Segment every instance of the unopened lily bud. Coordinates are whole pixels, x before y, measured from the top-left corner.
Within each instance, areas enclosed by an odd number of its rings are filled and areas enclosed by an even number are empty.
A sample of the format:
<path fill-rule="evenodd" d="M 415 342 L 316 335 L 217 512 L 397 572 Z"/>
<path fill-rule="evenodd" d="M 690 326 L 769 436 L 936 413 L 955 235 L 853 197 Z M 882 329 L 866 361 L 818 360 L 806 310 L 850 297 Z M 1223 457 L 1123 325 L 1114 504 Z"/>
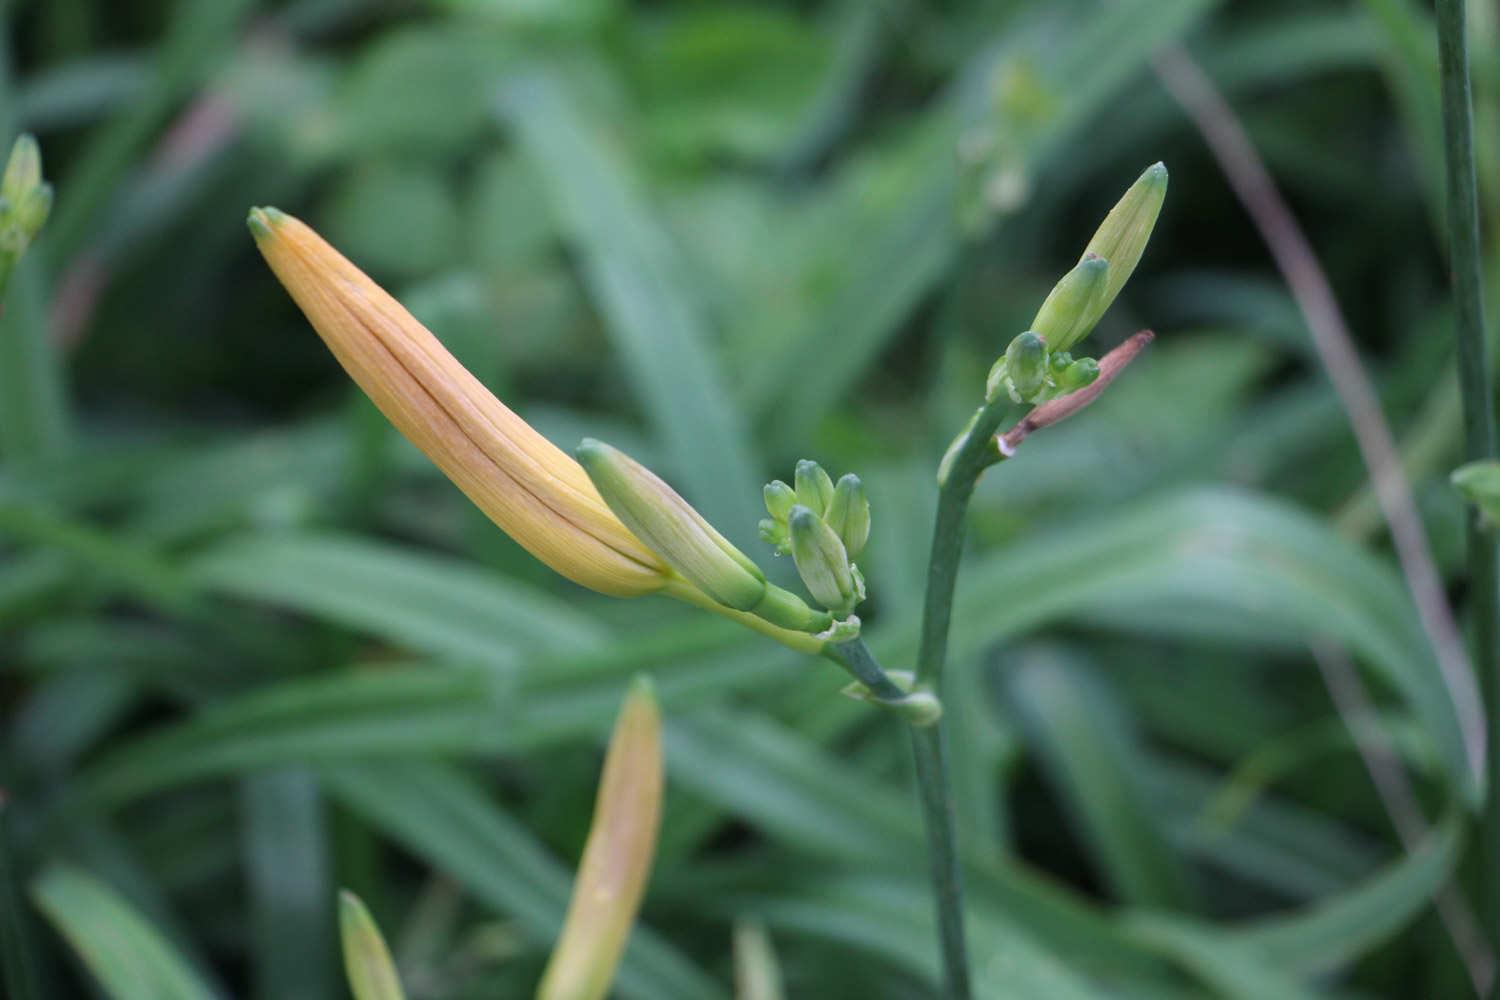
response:
<path fill-rule="evenodd" d="M 508 409 L 448 352 L 441 342 L 392 297 L 305 224 L 273 208 L 251 210 L 247 223 L 264 258 L 340 363 L 400 432 L 425 453 L 487 516 L 536 557 L 569 579 L 602 593 L 624 597 L 659 592 L 674 579 L 670 569 L 608 508 L 582 467 Z"/>
<path fill-rule="evenodd" d="M 1057 283 L 1042 304 L 1030 328 L 1041 336 L 1052 351 L 1065 351 L 1087 335 L 1099 315 L 1092 310 L 1106 289 L 1109 264 L 1104 258 L 1089 253 Z"/>
<path fill-rule="evenodd" d="M 1064 395 L 1086 387 L 1091 384 L 1099 377 L 1100 369 L 1097 361 L 1092 358 L 1080 358 L 1069 365 L 1055 380 L 1055 395 Z"/>
<path fill-rule="evenodd" d="M 797 463 L 794 480 L 797 502 L 810 509 L 820 517 L 825 513 L 833 497 L 834 485 L 830 477 L 817 462 L 804 459 Z"/>
<path fill-rule="evenodd" d="M 1091 329 L 1117 296 L 1137 266 L 1148 242 L 1164 201 L 1168 184 L 1168 171 L 1159 161 L 1145 170 L 1108 214 L 1085 250 L 1085 258 L 1090 254 L 1103 258 L 1109 265 L 1103 292 L 1089 309 L 1086 327 Z"/>
<path fill-rule="evenodd" d="M 608 994 L 647 885 L 655 853 L 660 821 L 664 779 L 660 713 L 650 683 L 641 678 L 635 682 L 621 709 L 608 746 L 596 798 L 594 812 L 562 930 L 536 993 L 538 1000 L 601 1000 Z"/>
<path fill-rule="evenodd" d="M 753 562 L 726 539 L 664 481 L 628 455 L 602 442 L 586 438 L 575 450 L 575 456 L 610 509 L 635 536 L 679 574 L 722 605 L 746 612 L 759 603 L 766 590 L 765 576 Z"/>
<path fill-rule="evenodd" d="M 829 526 L 840 538 L 850 559 L 858 558 L 868 540 L 870 529 L 870 507 L 862 482 L 855 474 L 845 474 L 836 484 L 834 496 L 824 519 Z"/>
<path fill-rule="evenodd" d="M 3 176 L 0 180 L 0 197 L 4 197 L 12 206 L 19 205 L 28 193 L 40 186 L 42 177 L 40 151 L 35 138 L 29 134 L 22 134 L 15 140 Z"/>
<path fill-rule="evenodd" d="M 394 963 L 378 926 L 358 896 L 344 889 L 339 896 L 339 923 L 345 969 L 354 1000 L 403 1000 L 404 995 Z"/>
<path fill-rule="evenodd" d="M 799 505 L 793 509 L 789 519 L 792 553 L 800 576 L 813 598 L 838 616 L 848 615 L 858 598 L 855 581 L 847 553 L 837 534 L 812 509 Z"/>
<path fill-rule="evenodd" d="M 52 204 L 52 188 L 42 180 L 40 152 L 33 136 L 23 134 L 15 142 L 0 180 L 0 276 L 6 276 L 32 242 L 46 221 Z"/>

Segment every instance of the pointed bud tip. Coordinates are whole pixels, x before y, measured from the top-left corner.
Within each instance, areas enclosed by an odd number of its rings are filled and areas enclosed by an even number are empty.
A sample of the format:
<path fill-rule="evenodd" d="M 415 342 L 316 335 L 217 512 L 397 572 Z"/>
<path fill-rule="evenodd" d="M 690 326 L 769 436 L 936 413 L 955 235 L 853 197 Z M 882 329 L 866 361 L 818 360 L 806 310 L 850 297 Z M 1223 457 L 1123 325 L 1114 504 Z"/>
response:
<path fill-rule="evenodd" d="M 247 225 L 255 239 L 259 241 L 269 236 L 273 228 L 286 220 L 287 215 L 275 207 L 255 207 L 251 209 L 247 217 Z"/>
<path fill-rule="evenodd" d="M 628 697 L 633 700 L 641 700 L 649 702 L 654 705 L 657 701 L 656 688 L 653 680 L 649 674 L 642 673 L 634 676 L 631 681 L 628 693 Z"/>
<path fill-rule="evenodd" d="M 1168 170 L 1163 161 L 1157 161 L 1146 169 L 1143 173 L 1143 176 L 1155 181 L 1166 183 L 1169 175 Z"/>

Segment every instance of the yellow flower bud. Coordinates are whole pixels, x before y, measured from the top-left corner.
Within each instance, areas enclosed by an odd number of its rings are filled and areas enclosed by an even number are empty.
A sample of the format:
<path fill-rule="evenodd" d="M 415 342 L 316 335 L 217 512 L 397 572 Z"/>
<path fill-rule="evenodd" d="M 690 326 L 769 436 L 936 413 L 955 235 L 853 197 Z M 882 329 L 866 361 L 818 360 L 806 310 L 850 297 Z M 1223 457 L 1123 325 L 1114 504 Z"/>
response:
<path fill-rule="evenodd" d="M 647 883 L 655 851 L 663 790 L 663 769 L 659 710 L 649 684 L 638 680 L 622 705 L 606 755 L 592 822 L 562 931 L 537 991 L 538 1000 L 599 1000 L 608 992 Z"/>
<path fill-rule="evenodd" d="M 601 593 L 625 597 L 659 591 L 673 578 L 666 565 L 613 515 L 579 464 L 528 425 L 489 392 L 407 310 L 305 224 L 272 208 L 251 211 L 248 224 L 265 259 L 340 363 L 391 422 L 447 475 L 485 514 L 526 549 L 563 576 Z"/>
<path fill-rule="evenodd" d="M 404 1000 L 404 994 L 395 966 L 379 928 L 358 896 L 344 889 L 339 895 L 339 920 L 345 967 L 351 990 L 356 1000 Z"/>

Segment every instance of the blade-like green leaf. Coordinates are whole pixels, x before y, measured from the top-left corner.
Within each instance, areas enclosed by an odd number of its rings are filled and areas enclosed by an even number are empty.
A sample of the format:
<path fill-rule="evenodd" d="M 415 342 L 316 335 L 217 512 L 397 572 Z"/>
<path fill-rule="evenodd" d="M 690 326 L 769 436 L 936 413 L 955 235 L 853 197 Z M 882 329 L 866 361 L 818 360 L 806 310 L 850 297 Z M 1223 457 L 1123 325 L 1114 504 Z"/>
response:
<path fill-rule="evenodd" d="M 58 865 L 45 870 L 31 886 L 34 901 L 114 1000 L 215 1000 L 216 994 L 170 946 L 160 933 L 104 883 L 84 871 Z"/>
<path fill-rule="evenodd" d="M 1194 893 L 1187 871 L 1169 845 L 1139 776 L 1146 762 L 1125 713 L 1101 681 L 1056 656 L 1041 654 L 1027 661 L 1009 677 L 1009 690 L 1030 744 L 1080 826 L 1108 883 L 1123 902 L 1150 907 L 1191 910 Z"/>
<path fill-rule="evenodd" d="M 408 648 L 458 661 L 513 666 L 523 652 L 575 653 L 598 648 L 605 635 L 597 621 L 544 594 L 463 563 L 351 537 L 297 534 L 241 537 L 197 557 L 189 566 L 189 577 L 201 586 L 221 594 L 275 604 L 380 636 Z"/>

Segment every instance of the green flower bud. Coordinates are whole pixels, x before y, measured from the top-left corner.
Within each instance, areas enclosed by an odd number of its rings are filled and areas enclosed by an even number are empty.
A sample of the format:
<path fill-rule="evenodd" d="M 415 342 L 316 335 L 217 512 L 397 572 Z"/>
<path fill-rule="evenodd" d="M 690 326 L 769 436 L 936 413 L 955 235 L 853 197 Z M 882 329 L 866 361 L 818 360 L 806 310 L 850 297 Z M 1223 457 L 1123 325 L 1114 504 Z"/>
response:
<path fill-rule="evenodd" d="M 1100 370 L 1097 360 L 1090 358 L 1082 358 L 1073 362 L 1055 379 L 1056 395 L 1064 395 L 1086 387 L 1094 382 L 1099 376 Z"/>
<path fill-rule="evenodd" d="M 773 519 L 784 522 L 789 516 L 791 509 L 798 501 L 797 495 L 793 489 L 781 480 L 775 480 L 765 486 L 763 492 L 766 509 Z"/>
<path fill-rule="evenodd" d="M 358 896 L 348 890 L 342 890 L 339 895 L 339 924 L 345 968 L 351 991 L 356 1000 L 403 1000 L 404 994 L 395 966 L 378 926 Z"/>
<path fill-rule="evenodd" d="M 1073 362 L 1073 356 L 1068 351 L 1059 351 L 1050 355 L 1048 361 L 1049 373 L 1054 379 L 1062 374 Z"/>
<path fill-rule="evenodd" d="M 1091 329 L 1117 296 L 1135 269 L 1144 251 L 1164 201 L 1168 183 L 1168 174 L 1164 164 L 1159 162 L 1146 169 L 1109 213 L 1086 248 L 1084 257 L 1093 254 L 1110 262 L 1103 292 L 1088 310 L 1085 328 Z"/>
<path fill-rule="evenodd" d="M 763 494 L 766 507 L 771 517 L 760 521 L 758 526 L 761 538 L 776 549 L 777 553 L 784 555 L 790 552 L 790 546 L 787 528 L 787 518 L 791 509 L 797 502 L 797 496 L 792 488 L 778 479 L 764 486 Z"/>
<path fill-rule="evenodd" d="M 768 585 L 760 569 L 726 539 L 663 480 L 619 450 L 593 439 L 584 439 L 574 454 L 608 506 L 632 534 L 683 577 L 718 603 L 736 610 L 749 611 L 761 601 Z"/>
<path fill-rule="evenodd" d="M 1489 460 L 1472 462 L 1452 472 L 1451 480 L 1456 489 L 1470 502 L 1478 508 L 1485 522 L 1491 526 L 1500 526 L 1500 461 Z"/>
<path fill-rule="evenodd" d="M 1042 304 L 1030 328 L 1041 336 L 1052 351 L 1065 351 L 1088 334 L 1099 314 L 1094 312 L 1094 306 L 1104 293 L 1110 268 L 1106 259 L 1087 252 L 1082 260 L 1058 282 Z"/>
<path fill-rule="evenodd" d="M 789 518 L 792 553 L 799 573 L 813 598 L 839 617 L 847 616 L 858 599 L 854 577 L 844 545 L 835 532 L 811 509 L 800 505 L 794 507 Z"/>
<path fill-rule="evenodd" d="M 1047 354 L 1048 346 L 1036 332 L 1027 331 L 1014 338 L 1008 347 L 1005 356 L 1009 388 L 1012 398 L 1018 401 L 1030 400 L 1045 384 L 1047 369 Z"/>
<path fill-rule="evenodd" d="M 15 142 L 0 182 L 0 276 L 6 276 L 33 240 L 47 219 L 52 203 L 52 188 L 42 181 L 40 154 L 35 139 L 28 135 L 22 135 Z"/>
<path fill-rule="evenodd" d="M 1047 345 L 1038 334 L 1027 330 L 1012 340 L 1003 356 L 991 369 L 986 386 L 986 400 L 990 402 L 997 398 L 1001 389 L 1005 390 L 1016 403 L 1030 401 L 1046 387 L 1048 371 Z"/>
<path fill-rule="evenodd" d="M 820 517 L 825 513 L 833 497 L 834 485 L 830 477 L 817 462 L 804 459 L 797 463 L 794 479 L 797 502 L 807 507 Z"/>
<path fill-rule="evenodd" d="M 846 474 L 837 482 L 832 502 L 824 519 L 829 526 L 840 538 L 850 559 L 858 558 L 868 540 L 870 528 L 870 512 L 869 503 L 861 480 L 855 474 Z"/>
<path fill-rule="evenodd" d="M 40 231 L 49 215 L 53 200 L 53 193 L 50 185 L 43 184 L 29 191 L 16 206 L 12 217 L 16 226 L 23 232 L 28 243 Z"/>
<path fill-rule="evenodd" d="M 29 134 L 22 134 L 15 140 L 3 176 L 0 180 L 0 197 L 4 197 L 11 205 L 19 205 L 29 193 L 41 185 L 42 177 L 40 151 L 35 138 Z"/>

